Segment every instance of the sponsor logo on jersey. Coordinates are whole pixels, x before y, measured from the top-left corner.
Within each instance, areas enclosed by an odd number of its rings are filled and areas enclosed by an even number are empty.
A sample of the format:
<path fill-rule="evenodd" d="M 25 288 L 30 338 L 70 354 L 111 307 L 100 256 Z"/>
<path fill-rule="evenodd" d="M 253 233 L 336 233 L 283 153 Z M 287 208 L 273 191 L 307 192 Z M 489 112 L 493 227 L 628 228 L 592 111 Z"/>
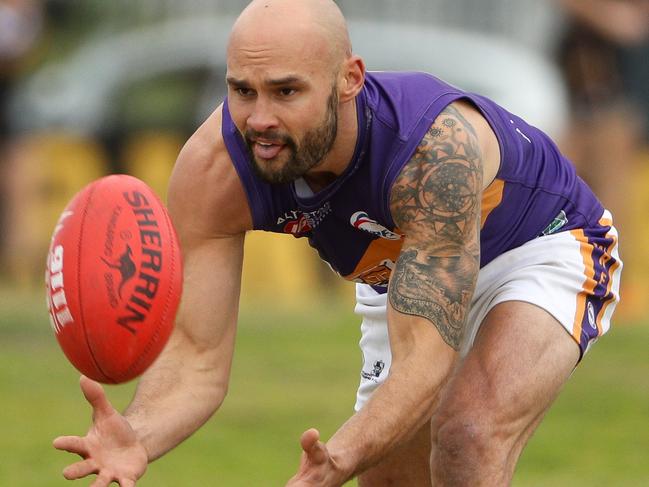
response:
<path fill-rule="evenodd" d="M 305 216 L 302 214 L 295 220 L 290 220 L 286 222 L 283 229 L 284 233 L 289 233 L 295 236 L 300 236 L 305 234 L 312 230 Z"/>
<path fill-rule="evenodd" d="M 555 233 L 568 223 L 568 219 L 566 214 L 564 210 L 561 210 L 559 214 L 555 217 L 542 233 L 542 236 L 546 236 Z"/>
<path fill-rule="evenodd" d="M 290 220 L 297 220 L 302 214 L 303 213 L 297 210 L 290 210 L 292 211 L 285 212 L 282 216 L 278 217 L 276 224 L 279 225 L 286 222 Z"/>
<path fill-rule="evenodd" d="M 366 212 L 362 211 L 357 211 L 351 216 L 350 221 L 351 225 L 360 230 L 370 233 L 379 237 L 391 240 L 400 240 L 402 236 L 389 230 L 374 220 L 370 218 Z"/>
<path fill-rule="evenodd" d="M 313 211 L 307 212 L 303 212 L 299 210 L 291 210 L 278 217 L 276 224 L 283 225 L 283 232 L 292 234 L 297 237 L 300 237 L 314 229 L 325 219 L 327 215 L 331 213 L 331 205 L 328 200 L 319 208 Z"/>

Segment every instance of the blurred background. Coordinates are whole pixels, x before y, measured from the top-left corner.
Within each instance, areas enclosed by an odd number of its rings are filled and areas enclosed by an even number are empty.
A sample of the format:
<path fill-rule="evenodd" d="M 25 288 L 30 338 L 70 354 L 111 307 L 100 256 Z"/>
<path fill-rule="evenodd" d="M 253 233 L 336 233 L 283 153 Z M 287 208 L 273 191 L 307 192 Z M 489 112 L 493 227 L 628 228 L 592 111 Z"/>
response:
<path fill-rule="evenodd" d="M 0 0 L 0 421 L 4 434 L 0 440 L 0 485 L 65 486 L 60 471 L 69 459 L 49 446 L 57 434 L 81 434 L 88 426 L 89 416 L 76 384 L 77 375 L 58 348 L 45 315 L 43 276 L 46 251 L 55 222 L 70 198 L 87 183 L 108 173 L 129 173 L 147 181 L 163 198 L 174 161 L 185 140 L 222 100 L 225 93 L 225 44 L 232 22 L 248 2 L 239 0 Z M 641 242 L 649 240 L 649 0 L 338 0 L 348 19 L 354 48 L 372 70 L 425 70 L 465 89 L 486 95 L 551 134 L 611 211 L 621 235 L 621 255 L 625 262 L 621 301 L 611 333 L 590 353 L 524 454 L 514 485 L 593 486 L 649 486 L 649 363 L 646 301 L 649 267 Z M 282 485 L 298 463 L 300 432 L 315 424 L 328 436 L 351 413 L 361 362 L 357 317 L 353 315 L 353 285 L 339 282 L 305 242 L 289 237 L 254 232 L 247 237 L 239 341 L 230 396 L 217 418 L 165 459 L 152 465 L 142 485 Z M 109 393 L 119 408 L 127 405 L 133 385 L 110 388 Z"/>

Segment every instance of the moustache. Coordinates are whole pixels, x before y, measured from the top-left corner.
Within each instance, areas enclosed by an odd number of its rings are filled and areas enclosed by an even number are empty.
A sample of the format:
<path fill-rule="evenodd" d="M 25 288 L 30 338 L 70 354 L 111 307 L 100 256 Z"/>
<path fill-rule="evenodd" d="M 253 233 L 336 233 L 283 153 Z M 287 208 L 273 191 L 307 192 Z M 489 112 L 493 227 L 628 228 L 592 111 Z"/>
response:
<path fill-rule="evenodd" d="M 273 130 L 260 132 L 253 129 L 247 129 L 244 134 L 244 137 L 247 143 L 250 145 L 256 141 L 257 139 L 261 139 L 265 142 L 281 145 L 285 145 L 294 146 L 295 144 L 292 138 L 289 136 Z"/>

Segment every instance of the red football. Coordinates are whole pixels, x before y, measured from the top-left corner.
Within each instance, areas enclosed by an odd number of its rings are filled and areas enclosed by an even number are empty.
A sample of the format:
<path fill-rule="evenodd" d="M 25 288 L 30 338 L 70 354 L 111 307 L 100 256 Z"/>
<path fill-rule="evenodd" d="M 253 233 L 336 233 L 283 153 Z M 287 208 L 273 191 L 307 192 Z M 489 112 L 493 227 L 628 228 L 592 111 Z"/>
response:
<path fill-rule="evenodd" d="M 46 277 L 48 307 L 52 326 L 61 347 L 72 364 L 86 376 L 104 383 L 121 383 L 133 379 L 145 371 L 159 355 L 171 333 L 182 290 L 182 262 L 177 236 L 164 205 L 147 185 L 138 179 L 127 175 L 113 175 L 94 181 L 79 192 L 64 210 L 54 231 L 48 255 Z"/>

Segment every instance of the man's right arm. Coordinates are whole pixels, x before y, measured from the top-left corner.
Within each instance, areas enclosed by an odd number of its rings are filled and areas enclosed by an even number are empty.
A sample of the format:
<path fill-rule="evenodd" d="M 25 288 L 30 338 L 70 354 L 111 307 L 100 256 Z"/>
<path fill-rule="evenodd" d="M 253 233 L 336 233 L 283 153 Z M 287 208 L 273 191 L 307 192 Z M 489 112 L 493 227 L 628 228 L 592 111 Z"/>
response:
<path fill-rule="evenodd" d="M 150 461 L 157 458 L 189 436 L 205 422 L 221 404 L 227 391 L 234 346 L 240 287 L 245 231 L 251 228 L 251 217 L 242 187 L 220 139 L 220 115 L 217 111 L 191 138 L 181 152 L 170 181 L 168 207 L 180 238 L 184 268 L 184 288 L 175 328 L 163 353 L 140 381 L 134 399 L 124 414 L 148 452 Z"/>
<path fill-rule="evenodd" d="M 181 151 L 170 181 L 168 207 L 181 244 L 184 272 L 183 294 L 174 330 L 163 352 L 140 380 L 133 399 L 124 414 L 128 424 L 104 431 L 98 421 L 98 416 L 107 422 L 112 412 L 99 386 L 81 382 L 83 390 L 94 409 L 93 426 L 85 438 L 67 437 L 55 441 L 56 447 L 84 455 L 87 466 L 74 467 L 68 478 L 77 478 L 93 472 L 117 480 L 136 477 L 141 475 L 122 474 L 117 446 L 109 453 L 106 446 L 115 442 L 131 428 L 135 433 L 134 444 L 139 448 L 144 447 L 148 462 L 159 457 L 196 431 L 220 406 L 227 392 L 235 338 L 245 232 L 252 228 L 250 212 L 240 181 L 229 159 L 220 135 L 220 110 L 217 110 L 196 132 Z"/>
<path fill-rule="evenodd" d="M 227 392 L 234 342 L 242 252 L 243 236 L 197 243 L 187 255 L 185 263 L 186 286 L 174 331 L 164 351 L 152 367 L 144 374 L 139 383 L 133 400 L 124 414 L 147 450 L 150 462 L 178 444 L 201 426 L 221 404 Z"/>

